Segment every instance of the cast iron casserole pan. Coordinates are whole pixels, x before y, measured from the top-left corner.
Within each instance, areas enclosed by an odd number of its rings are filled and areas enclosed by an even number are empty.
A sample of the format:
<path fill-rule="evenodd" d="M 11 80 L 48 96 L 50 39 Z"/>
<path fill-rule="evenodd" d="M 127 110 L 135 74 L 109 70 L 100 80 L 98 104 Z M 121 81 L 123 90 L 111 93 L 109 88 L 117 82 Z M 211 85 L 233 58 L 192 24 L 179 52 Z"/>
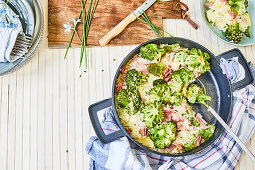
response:
<path fill-rule="evenodd" d="M 184 47 L 189 49 L 196 48 L 208 53 L 211 57 L 210 61 L 211 65 L 211 70 L 203 74 L 198 78 L 197 82 L 202 85 L 203 85 L 206 90 L 207 95 L 211 96 L 212 100 L 208 104 L 217 111 L 217 112 L 222 118 L 226 122 L 230 119 L 232 110 L 233 102 L 233 97 L 232 92 L 237 89 L 241 88 L 253 82 L 253 78 L 249 67 L 244 57 L 241 52 L 237 49 L 233 49 L 217 56 L 216 56 L 207 49 L 201 45 L 193 41 L 187 39 L 176 37 L 165 37 L 152 40 L 140 45 L 128 54 L 122 62 L 119 67 L 115 75 L 112 87 L 112 98 L 101 101 L 97 103 L 93 104 L 89 107 L 89 113 L 92 125 L 99 139 L 104 143 L 109 143 L 121 137 L 126 136 L 133 142 L 141 148 L 147 151 L 155 153 L 160 155 L 173 157 L 184 156 L 194 154 L 203 150 L 215 141 L 223 131 L 223 127 L 216 120 L 211 113 L 209 113 L 205 107 L 200 104 L 198 105 L 192 105 L 193 110 L 200 113 L 207 122 L 211 124 L 215 124 L 215 132 L 213 138 L 203 143 L 199 146 L 187 152 L 179 154 L 165 154 L 150 150 L 150 149 L 145 147 L 136 141 L 130 136 L 121 123 L 117 112 L 115 108 L 115 84 L 120 73 L 121 68 L 131 59 L 137 54 L 139 53 L 141 47 L 147 44 L 153 43 L 154 44 L 173 44 L 177 43 Z M 245 71 L 245 79 L 236 83 L 231 85 L 229 79 L 223 74 L 221 69 L 219 65 L 219 60 L 222 58 L 228 59 L 234 57 L 238 57 L 239 63 L 244 67 Z M 103 131 L 98 118 L 97 112 L 111 106 L 112 106 L 113 111 L 115 119 L 120 129 L 120 130 L 111 134 L 105 135 Z"/>

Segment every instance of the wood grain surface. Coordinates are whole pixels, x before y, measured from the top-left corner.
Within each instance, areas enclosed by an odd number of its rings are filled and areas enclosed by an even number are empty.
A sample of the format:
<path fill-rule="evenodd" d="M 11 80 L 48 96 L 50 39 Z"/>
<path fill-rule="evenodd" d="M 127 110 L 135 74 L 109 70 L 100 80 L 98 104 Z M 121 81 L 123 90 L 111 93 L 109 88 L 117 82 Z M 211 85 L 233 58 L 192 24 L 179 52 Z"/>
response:
<path fill-rule="evenodd" d="M 92 21 L 90 30 L 87 42 L 88 46 L 99 46 L 98 41 L 114 27 L 145 1 L 146 0 L 99 0 L 98 6 L 94 15 L 94 19 Z M 50 48 L 64 48 L 67 46 L 70 39 L 71 33 L 64 33 L 65 28 L 63 28 L 63 24 L 67 23 L 69 19 L 75 18 L 76 20 L 79 15 L 81 9 L 81 5 L 80 0 L 48 0 L 48 43 Z M 128 45 L 139 44 L 149 40 L 157 37 L 150 27 L 138 20 L 136 20 L 125 28 L 125 30 L 111 41 L 110 41 L 109 45 Z M 148 10 L 146 12 L 150 19 L 153 24 L 162 28 L 163 26 L 163 18 L 170 19 L 181 19 L 181 11 L 180 6 L 175 4 L 180 0 L 174 0 L 170 2 L 157 2 Z M 80 42 L 76 36 L 75 37 L 72 44 L 73 47 L 80 47 Z M 80 36 L 82 35 L 82 24 L 79 24 L 77 29 Z M 88 6 L 85 8 L 88 9 Z"/>

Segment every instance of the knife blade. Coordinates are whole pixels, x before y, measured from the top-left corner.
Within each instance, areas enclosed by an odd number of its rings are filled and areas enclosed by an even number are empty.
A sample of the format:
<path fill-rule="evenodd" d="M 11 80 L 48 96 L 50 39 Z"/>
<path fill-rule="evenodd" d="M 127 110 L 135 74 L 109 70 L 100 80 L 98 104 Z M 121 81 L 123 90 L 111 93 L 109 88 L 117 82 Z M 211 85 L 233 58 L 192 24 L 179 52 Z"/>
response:
<path fill-rule="evenodd" d="M 148 0 L 146 1 L 134 11 L 130 14 L 117 25 L 103 37 L 99 40 L 99 44 L 102 46 L 104 46 L 108 44 L 112 38 L 113 38 L 120 34 L 126 27 L 127 26 L 132 22 L 136 20 L 137 18 L 138 17 L 144 12 L 158 0 Z"/>
<path fill-rule="evenodd" d="M 158 0 L 148 0 L 146 1 L 134 11 L 133 12 L 136 16 L 137 17 L 138 17 L 151 6 Z"/>

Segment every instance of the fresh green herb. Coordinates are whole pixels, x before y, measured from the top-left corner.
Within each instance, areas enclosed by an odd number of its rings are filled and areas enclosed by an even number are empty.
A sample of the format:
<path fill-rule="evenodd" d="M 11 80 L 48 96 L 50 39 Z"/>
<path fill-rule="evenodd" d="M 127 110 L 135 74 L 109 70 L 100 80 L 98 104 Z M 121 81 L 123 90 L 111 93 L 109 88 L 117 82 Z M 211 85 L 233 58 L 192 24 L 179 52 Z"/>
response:
<path fill-rule="evenodd" d="M 152 11 L 152 13 L 155 13 L 155 11 Z"/>
<path fill-rule="evenodd" d="M 88 34 L 90 29 L 91 21 L 93 18 L 96 8 L 98 4 L 99 0 L 90 0 L 88 11 L 84 10 L 86 9 L 84 8 L 87 2 L 87 0 L 85 0 L 85 2 L 82 1 L 84 0 L 80 0 L 82 8 L 82 9 L 79 15 L 78 20 L 82 17 L 83 23 L 83 34 L 82 39 L 80 39 L 76 31 L 76 30 L 78 23 L 78 22 L 74 25 L 73 32 L 67 48 L 66 51 L 64 58 L 65 59 L 66 59 L 69 49 L 71 46 L 72 41 L 75 33 L 81 42 L 81 51 L 80 62 L 80 66 L 81 66 L 83 58 L 85 55 L 85 59 L 86 69 L 87 67 L 87 58 L 86 45 Z"/>
<path fill-rule="evenodd" d="M 116 61 L 116 59 L 113 59 L 113 61 Z"/>
<path fill-rule="evenodd" d="M 161 28 L 156 26 L 155 25 L 151 23 L 150 19 L 148 17 L 145 12 L 144 12 L 140 15 L 144 18 L 142 19 L 138 17 L 137 19 L 138 19 L 143 22 L 149 25 L 154 32 L 158 37 L 164 37 L 160 31 L 158 30 L 160 30 L 164 32 L 172 37 L 173 36 Z"/>
<path fill-rule="evenodd" d="M 67 54 L 68 52 L 72 42 L 74 35 L 76 31 L 77 25 L 78 25 L 77 23 L 74 27 L 73 32 L 72 34 L 67 48 L 66 51 L 64 58 L 65 60 L 67 56 Z M 80 18 L 83 12 L 83 10 L 81 10 L 81 11 L 78 18 Z M 82 7 L 83 9 L 86 3 L 86 0 Z"/>
<path fill-rule="evenodd" d="M 104 72 L 104 70 L 101 71 Z"/>
<path fill-rule="evenodd" d="M 66 150 L 66 153 L 68 153 L 68 150 Z"/>
<path fill-rule="evenodd" d="M 126 127 L 130 127 L 128 126 L 123 126 Z"/>
<path fill-rule="evenodd" d="M 81 77 L 81 76 L 82 75 L 78 76 Z"/>

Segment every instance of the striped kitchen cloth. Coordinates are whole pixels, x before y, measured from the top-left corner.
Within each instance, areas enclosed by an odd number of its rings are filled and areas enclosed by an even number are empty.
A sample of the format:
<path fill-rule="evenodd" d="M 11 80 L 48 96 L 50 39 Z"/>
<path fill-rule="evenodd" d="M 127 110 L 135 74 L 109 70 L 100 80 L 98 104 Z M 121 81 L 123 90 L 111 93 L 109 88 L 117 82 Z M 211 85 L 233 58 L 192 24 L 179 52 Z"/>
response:
<path fill-rule="evenodd" d="M 242 152 L 240 147 L 225 130 L 220 137 L 210 146 L 200 153 L 188 156 L 175 158 L 162 156 L 142 150 L 131 142 L 127 137 L 123 137 L 115 141 L 108 144 L 104 144 L 95 136 L 91 137 L 88 142 L 86 147 L 86 151 L 91 157 L 90 163 L 89 165 L 90 169 L 110 169 L 114 170 L 131 169 L 147 170 L 152 169 L 179 169 L 183 170 L 198 169 L 232 169 L 235 167 Z M 255 89 L 254 84 L 246 87 L 240 90 L 237 90 L 233 93 L 234 99 L 233 111 L 232 116 L 228 124 L 244 143 L 247 143 L 253 134 L 255 126 L 255 101 L 254 96 Z M 104 119 L 102 123 L 102 127 L 106 134 L 108 134 L 119 130 L 114 118 L 111 108 L 107 108 L 104 113 Z M 253 66 L 251 68 L 255 76 L 255 70 Z"/>
<path fill-rule="evenodd" d="M 0 0 L 0 62 L 13 62 L 20 58 L 21 57 L 15 56 L 11 56 L 11 53 L 16 41 L 17 37 L 20 32 L 22 32 L 22 25 L 19 19 L 19 16 L 15 14 L 15 12 L 2 0 Z"/>

